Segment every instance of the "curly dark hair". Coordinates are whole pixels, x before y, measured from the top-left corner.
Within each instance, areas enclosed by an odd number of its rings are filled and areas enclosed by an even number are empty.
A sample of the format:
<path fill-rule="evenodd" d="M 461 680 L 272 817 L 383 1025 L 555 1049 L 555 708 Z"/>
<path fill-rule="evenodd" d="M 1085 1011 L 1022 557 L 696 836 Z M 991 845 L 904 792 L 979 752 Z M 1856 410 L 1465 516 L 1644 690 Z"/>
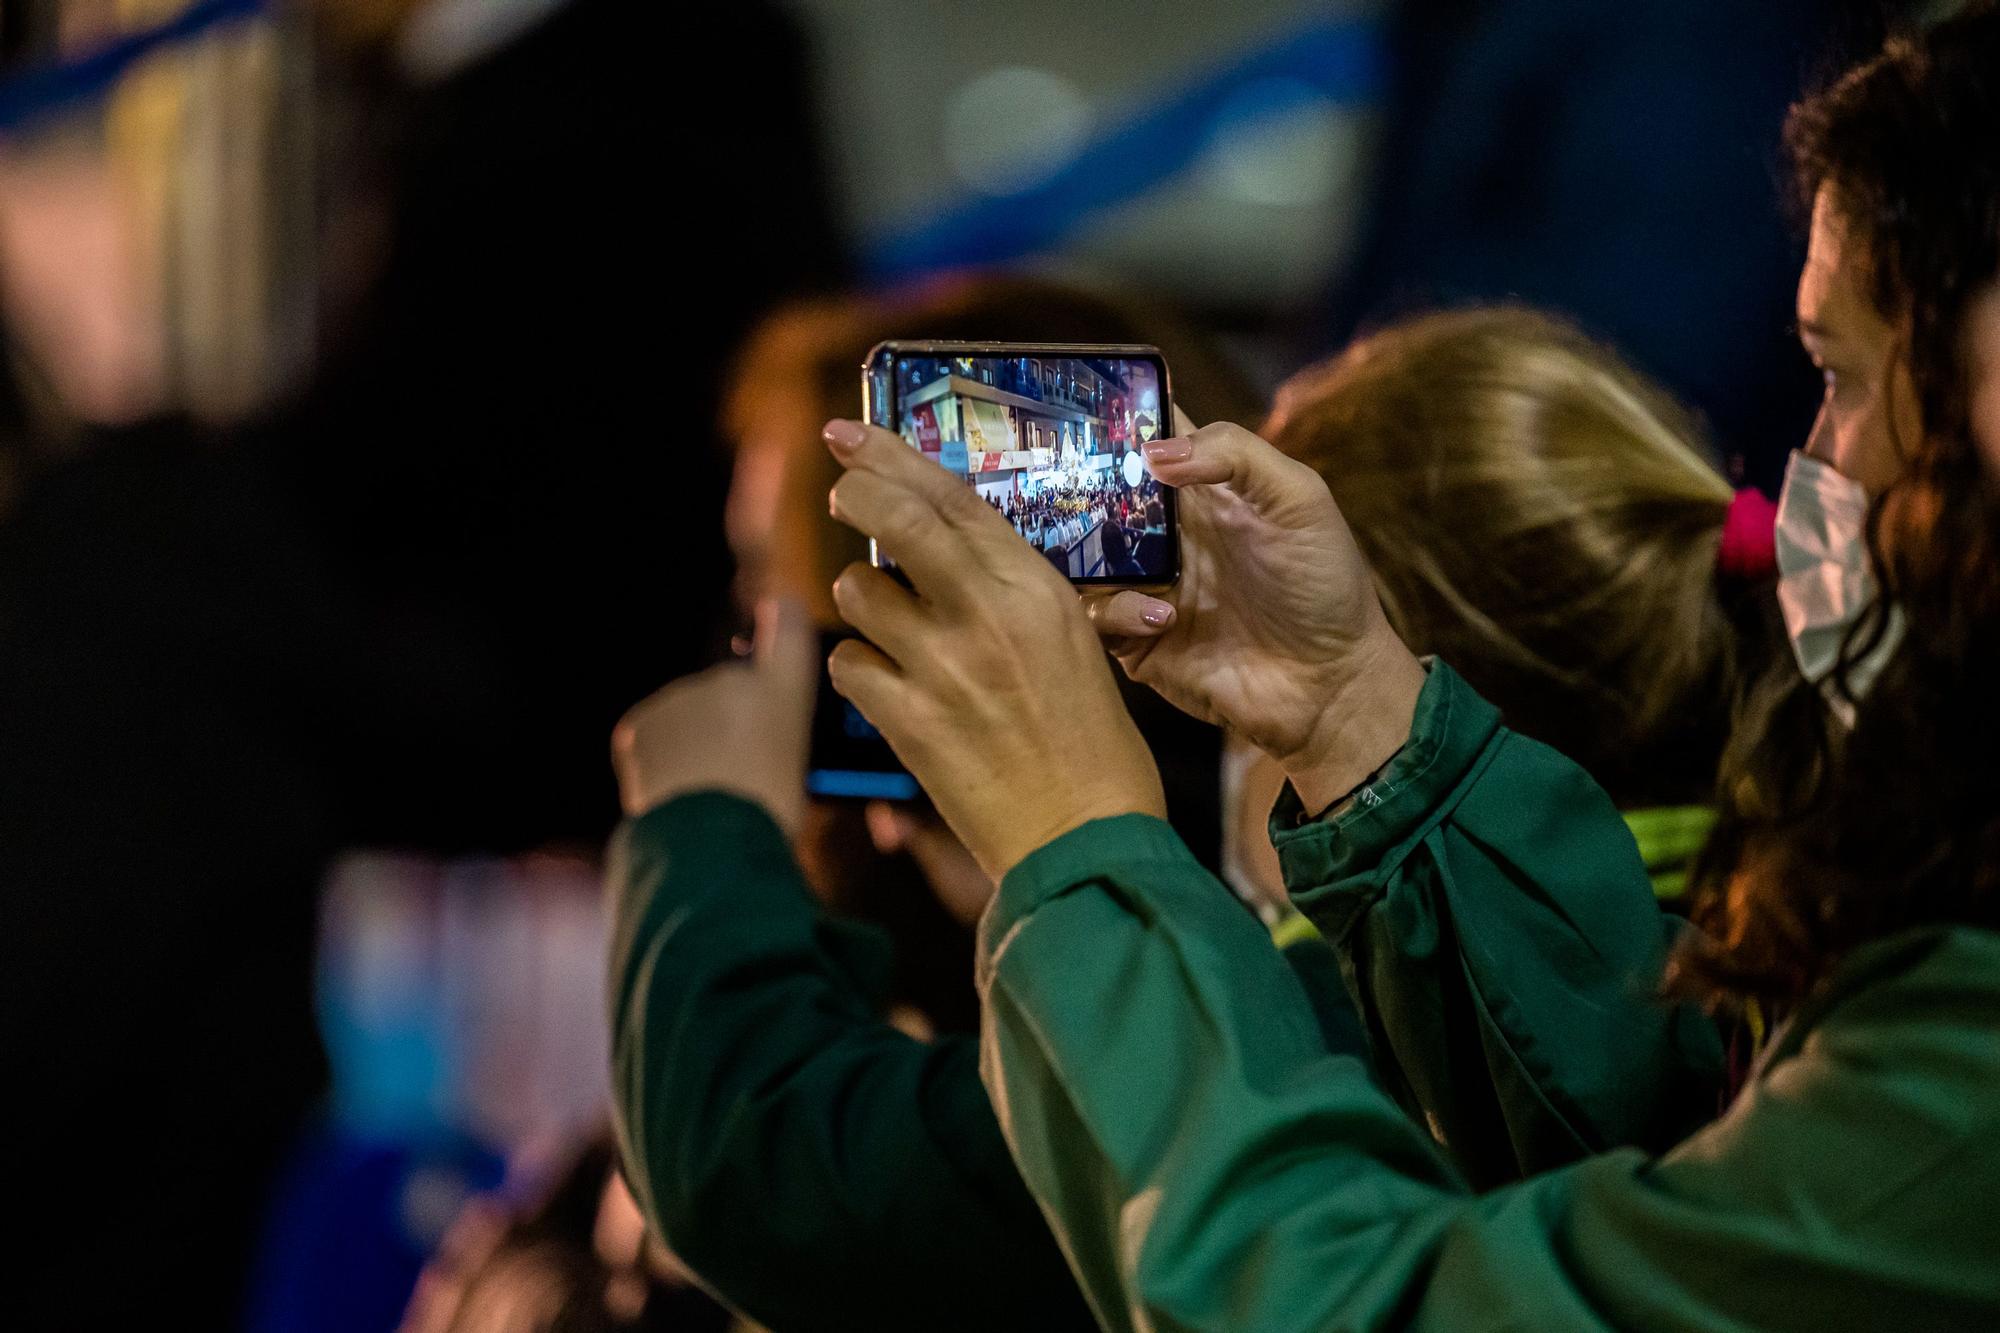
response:
<path fill-rule="evenodd" d="M 1802 202 L 1821 196 L 1865 251 L 1873 304 L 1900 332 L 1900 350 L 1917 398 L 1920 438 L 1896 440 L 1905 470 L 1871 505 L 1866 539 L 1882 596 L 1848 633 L 1829 687 L 1857 706 L 1850 732 L 1788 662 L 1752 691 L 1723 762 L 1718 828 L 1696 871 L 1696 921 L 1705 928 L 1678 952 L 1668 986 L 1675 991 L 1791 1004 L 1858 946 L 1906 928 L 1945 923 L 2000 926 L 2000 811 L 1984 782 L 2000 752 L 2000 505 L 1975 440 L 1969 409 L 1975 378 L 1967 315 L 2000 276 L 2000 3 L 1982 0 L 1926 31 L 1895 37 L 1875 56 L 1792 108 L 1785 133 Z M 1884 638 L 1892 603 L 1906 618 L 1907 632 L 1864 702 L 1856 699 L 1849 673 Z"/>

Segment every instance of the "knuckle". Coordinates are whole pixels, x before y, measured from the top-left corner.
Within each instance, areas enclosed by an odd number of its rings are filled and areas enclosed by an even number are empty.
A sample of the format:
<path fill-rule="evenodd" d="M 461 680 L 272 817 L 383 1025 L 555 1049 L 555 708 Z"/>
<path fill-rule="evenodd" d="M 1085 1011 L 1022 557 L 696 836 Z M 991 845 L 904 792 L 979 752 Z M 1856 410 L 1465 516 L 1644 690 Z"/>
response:
<path fill-rule="evenodd" d="M 883 528 L 885 533 L 907 537 L 919 535 L 936 524 L 936 512 L 917 496 L 907 491 L 897 491 L 885 509 Z"/>
<path fill-rule="evenodd" d="M 828 491 L 828 513 L 835 517 L 843 516 L 847 508 L 847 501 L 852 498 L 854 478 L 858 474 L 846 473 L 841 476 Z"/>
<path fill-rule="evenodd" d="M 1054 568 L 1041 559 L 1030 562 L 1017 560 L 997 564 L 992 570 L 988 581 L 994 600 L 1014 611 L 1033 610 L 1039 602 L 1042 589 L 1040 574 L 1045 570 L 1052 573 Z"/>
<path fill-rule="evenodd" d="M 1073 587 L 1043 560 L 1008 567 L 997 580 L 999 601 L 1012 622 L 1043 624 L 1058 616 L 1075 614 L 1076 600 Z"/>
<path fill-rule="evenodd" d="M 829 655 L 827 663 L 829 674 L 837 685 L 851 682 L 864 651 L 859 642 L 853 639 L 844 639 L 837 644 Z"/>
<path fill-rule="evenodd" d="M 614 729 L 613 744 L 622 752 L 627 752 L 639 746 L 649 734 L 660 728 L 663 721 L 674 716 L 676 700 L 681 696 L 680 687 L 671 685 L 654 692 L 628 709 Z"/>
<path fill-rule="evenodd" d="M 1250 454 L 1262 445 L 1262 441 L 1247 428 L 1233 422 L 1219 422 L 1203 428 L 1203 432 L 1213 432 L 1212 436 L 1203 442 L 1215 447 L 1240 455 Z"/>
<path fill-rule="evenodd" d="M 1302 461 L 1285 456 L 1274 461 L 1274 465 L 1282 468 L 1293 484 L 1316 499 L 1332 500 L 1332 493 L 1326 477 L 1321 471 Z"/>
<path fill-rule="evenodd" d="M 831 592 L 836 605 L 850 605 L 861 596 L 865 577 L 861 571 L 867 567 L 860 562 L 851 562 L 840 571 L 831 585 Z"/>
<path fill-rule="evenodd" d="M 939 494 L 938 508 L 952 519 L 960 521 L 994 512 L 984 502 L 978 499 L 976 492 L 970 484 L 960 484 L 947 478 L 949 486 Z"/>

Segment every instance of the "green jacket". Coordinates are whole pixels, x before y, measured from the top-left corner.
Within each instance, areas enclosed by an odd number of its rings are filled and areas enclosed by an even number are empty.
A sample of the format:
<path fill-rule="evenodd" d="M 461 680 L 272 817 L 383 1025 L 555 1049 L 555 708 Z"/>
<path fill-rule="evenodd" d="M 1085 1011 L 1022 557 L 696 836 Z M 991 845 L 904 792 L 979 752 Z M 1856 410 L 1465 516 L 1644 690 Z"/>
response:
<path fill-rule="evenodd" d="M 1009 1153 L 977 1070 L 977 1041 L 964 1035 L 920 1043 L 883 1022 L 892 958 L 882 932 L 827 916 L 812 897 L 781 831 L 760 807 L 718 792 L 675 799 L 620 828 L 610 850 L 613 1107 L 629 1183 L 649 1221 L 704 1282 L 734 1306 L 774 1329 L 1065 1330 L 1097 1327 Z M 1319 1049 L 1361 1050 L 1360 1032 L 1330 949 L 1312 939 L 1285 949 L 1292 1000 L 1319 1002 Z"/>
<path fill-rule="evenodd" d="M 1446 666 L 1433 667 L 1404 749 L 1337 820 L 1299 827 L 1297 798 L 1286 792 L 1272 818 L 1272 834 L 1293 901 L 1335 948 L 1368 1029 L 1376 1070 L 1385 1087 L 1433 1136 L 1475 1189 L 1485 1189 L 1619 1145 L 1663 1151 L 1715 1116 L 1724 1054 L 1714 1025 L 1692 1006 L 1671 1008 L 1654 1000 L 1671 940 L 1686 924 L 1662 912 L 1633 837 L 1606 795 L 1579 768 L 1551 749 L 1501 728 L 1498 712 Z"/>
<path fill-rule="evenodd" d="M 1914 931 L 1861 950 L 1791 1019 L 1727 1114 L 1660 1155 L 1604 1142 L 1653 1143 L 1677 1133 L 1712 1086 L 1714 1033 L 1647 997 L 1665 937 L 1630 835 L 1607 800 L 1567 761 L 1506 731 L 1453 673 L 1435 668 L 1402 759 L 1337 820 L 1291 828 L 1281 805 L 1276 836 L 1293 896 L 1341 951 L 1399 1108 L 1351 1058 L 1327 1054 L 1286 970 L 1164 823 L 1137 815 L 1095 822 L 1046 845 L 1011 872 L 981 929 L 982 1068 L 1019 1164 L 1100 1316 L 1111 1329 L 1696 1329 L 1958 1329 L 2000 1324 L 2000 935 L 1971 929 Z M 1477 1194 L 1468 1177 L 1539 1173 Z"/>

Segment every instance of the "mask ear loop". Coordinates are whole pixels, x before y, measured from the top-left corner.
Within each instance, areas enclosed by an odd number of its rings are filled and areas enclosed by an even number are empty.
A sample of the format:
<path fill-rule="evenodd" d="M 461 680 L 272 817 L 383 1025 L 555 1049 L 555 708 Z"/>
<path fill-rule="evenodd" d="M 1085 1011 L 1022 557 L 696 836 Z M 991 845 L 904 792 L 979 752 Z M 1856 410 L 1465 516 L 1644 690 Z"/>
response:
<path fill-rule="evenodd" d="M 1863 528 L 1863 552 L 1875 591 L 1874 597 L 1849 626 L 1842 639 L 1833 671 L 1820 683 L 1834 711 L 1850 729 L 1854 726 L 1861 696 L 1866 693 L 1900 643 L 1904 630 L 1900 610 L 1893 601 L 1894 574 L 1883 544 L 1882 531 L 1892 520 L 1891 513 L 1916 461 L 1915 453 L 1900 427 L 1897 409 L 1898 368 L 1907 365 L 1910 347 L 1907 330 L 1899 330 L 1885 354 L 1880 376 L 1885 429 L 1900 468 L 1900 477 L 1871 499 Z M 1922 437 L 1922 404 L 1914 404 Z"/>

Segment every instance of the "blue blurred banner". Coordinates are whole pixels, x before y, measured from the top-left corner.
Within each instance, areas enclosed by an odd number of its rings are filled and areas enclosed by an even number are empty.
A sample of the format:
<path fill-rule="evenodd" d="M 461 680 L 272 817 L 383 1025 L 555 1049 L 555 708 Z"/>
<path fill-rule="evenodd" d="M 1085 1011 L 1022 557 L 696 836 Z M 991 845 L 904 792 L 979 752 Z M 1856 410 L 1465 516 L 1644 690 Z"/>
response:
<path fill-rule="evenodd" d="M 1388 60 L 1379 24 L 1351 19 L 1298 29 L 1184 85 L 1087 145 L 1049 178 L 1019 192 L 963 204 L 876 239 L 866 246 L 866 266 L 874 278 L 891 279 L 949 267 L 1001 264 L 1049 248 L 1089 215 L 1138 196 L 1187 169 L 1208 145 L 1221 119 L 1243 114 L 1241 93 L 1255 85 L 1293 85 L 1342 106 L 1366 105 L 1380 98 Z"/>
<path fill-rule="evenodd" d="M 265 10 L 267 0 L 197 0 L 181 12 L 157 24 L 127 33 L 98 46 L 48 64 L 31 66 L 0 81 L 0 134 L 25 128 L 41 119 L 103 96 L 140 61 L 160 50 L 197 37 L 226 24 L 256 16 Z"/>

